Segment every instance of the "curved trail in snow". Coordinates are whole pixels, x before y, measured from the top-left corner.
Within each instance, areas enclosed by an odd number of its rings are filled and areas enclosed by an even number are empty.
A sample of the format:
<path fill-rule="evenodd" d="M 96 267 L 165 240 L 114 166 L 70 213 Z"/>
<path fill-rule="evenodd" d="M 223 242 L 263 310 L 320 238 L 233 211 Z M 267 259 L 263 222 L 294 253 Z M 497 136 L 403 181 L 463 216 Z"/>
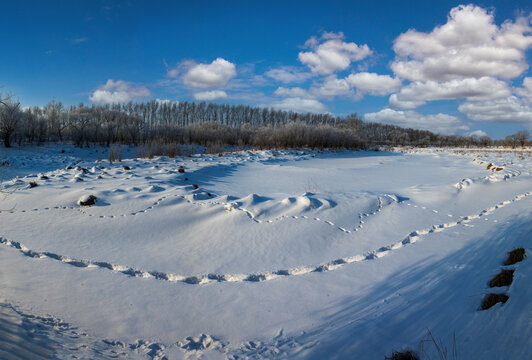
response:
<path fill-rule="evenodd" d="M 244 213 L 251 221 L 261 224 L 271 224 L 289 219 L 298 220 L 310 220 L 320 222 L 330 226 L 346 234 L 348 234 L 359 231 L 364 227 L 365 221 L 381 212 L 384 208 L 392 203 L 398 202 L 393 195 L 385 194 L 377 195 L 377 205 L 375 210 L 357 214 L 359 224 L 350 228 L 336 224 L 332 221 L 313 216 L 301 215 L 282 215 L 269 219 L 260 219 L 250 210 L 237 204 L 233 201 L 230 202 L 218 201 L 214 198 L 210 200 L 211 196 L 209 192 L 202 191 L 186 195 L 170 193 L 159 198 L 150 205 L 142 209 L 116 215 L 99 215 L 91 213 L 78 206 L 69 206 L 59 205 L 41 208 L 26 209 L 20 210 L 10 210 L 9 213 L 29 213 L 56 210 L 74 210 L 87 216 L 102 219 L 114 219 L 145 214 L 159 206 L 165 201 L 174 198 L 182 199 L 191 205 L 203 207 L 214 206 L 222 206 L 228 211 L 239 211 Z M 195 195 L 199 195 L 204 198 L 197 201 L 188 199 Z M 391 203 L 386 203 L 383 199 L 391 199 Z M 191 185 L 186 187 L 194 189 Z M 438 213 L 436 209 L 431 212 Z M 426 209 L 424 206 L 420 208 Z M 419 207 L 415 204 L 414 207 Z"/>
<path fill-rule="evenodd" d="M 19 242 L 13 241 L 0 237 L 0 244 L 17 249 L 24 255 L 33 258 L 54 260 L 77 267 L 86 268 L 99 268 L 124 274 L 132 277 L 152 279 L 189 284 L 205 284 L 215 282 L 258 282 L 272 280 L 280 277 L 297 276 L 314 272 L 322 272 L 335 270 L 346 264 L 377 259 L 386 256 L 392 252 L 419 241 L 425 235 L 461 225 L 466 225 L 473 220 L 492 214 L 496 210 L 521 200 L 532 195 L 532 190 L 518 195 L 511 199 L 500 202 L 475 214 L 467 216 L 462 216 L 459 220 L 441 224 L 434 225 L 428 228 L 413 231 L 407 236 L 401 240 L 368 253 L 354 255 L 333 260 L 317 265 L 303 266 L 290 269 L 284 269 L 271 272 L 263 272 L 248 274 L 211 274 L 195 276 L 184 276 L 176 274 L 153 271 L 148 271 L 125 266 L 112 264 L 107 262 L 74 259 L 70 257 L 49 252 L 42 252 L 31 250 Z"/>

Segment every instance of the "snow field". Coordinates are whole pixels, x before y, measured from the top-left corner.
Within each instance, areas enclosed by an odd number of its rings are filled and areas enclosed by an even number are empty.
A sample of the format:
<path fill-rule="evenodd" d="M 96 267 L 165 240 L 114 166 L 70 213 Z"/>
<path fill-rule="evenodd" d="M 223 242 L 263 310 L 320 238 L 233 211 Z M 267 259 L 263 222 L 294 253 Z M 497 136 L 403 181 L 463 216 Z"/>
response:
<path fill-rule="evenodd" d="M 497 269 L 496 258 L 515 245 L 529 249 L 531 190 L 530 158 L 512 153 L 479 153 L 415 149 L 405 153 L 373 152 L 281 152 L 261 151 L 234 153 L 219 157 L 204 155 L 186 158 L 130 159 L 111 164 L 87 150 L 70 149 L 65 156 L 51 146 L 43 150 L 55 156 L 39 157 L 39 148 L 6 155 L 12 164 L 26 164 L 12 171 L 20 176 L 4 181 L 5 189 L 18 189 L 2 201 L 0 248 L 4 305 L 22 315 L 57 318 L 88 334 L 93 348 L 122 352 L 120 356 L 179 357 L 321 358 L 327 354 L 340 358 L 356 354 L 380 359 L 397 347 L 416 346 L 428 328 L 437 335 L 455 332 L 461 353 L 482 353 L 494 359 L 483 340 L 468 333 L 476 325 L 501 323 L 500 312 L 513 316 L 530 307 L 520 298 L 528 293 L 520 287 L 530 272 L 526 261 L 519 265 L 508 302 L 482 313 L 477 311 L 491 273 Z M 532 331 L 527 321 L 505 326 L 509 334 L 499 340 L 500 354 Z M 76 202 L 90 195 L 97 197 L 94 206 L 81 206 Z M 480 284 L 476 276 L 464 275 L 465 270 L 485 275 Z M 522 355 L 531 350 L 522 344 L 513 354 Z M 496 164 L 498 171 L 487 169 L 488 163 Z M 63 338 L 51 330 L 46 336 Z M 37 181 L 38 187 L 29 188 L 29 181 Z M 492 258 L 491 269 L 483 263 Z M 485 329 L 485 338 L 495 337 Z M 479 294 L 470 292 L 476 285 Z"/>

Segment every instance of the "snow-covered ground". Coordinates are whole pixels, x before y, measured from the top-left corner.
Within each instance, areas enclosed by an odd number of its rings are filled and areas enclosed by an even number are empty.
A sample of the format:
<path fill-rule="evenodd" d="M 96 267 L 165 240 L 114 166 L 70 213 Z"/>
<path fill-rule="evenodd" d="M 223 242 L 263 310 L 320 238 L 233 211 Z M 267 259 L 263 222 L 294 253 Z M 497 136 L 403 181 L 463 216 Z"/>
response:
<path fill-rule="evenodd" d="M 523 359 L 532 357 L 532 259 L 503 267 L 507 252 L 519 246 L 532 251 L 532 150 L 411 149 L 392 152 L 243 151 L 216 156 L 204 155 L 174 158 L 134 159 L 134 151 L 124 152 L 124 161 L 110 164 L 103 148 L 81 149 L 51 146 L 1 149 L 0 156 L 3 195 L 0 208 L 0 358 L 193 358 L 382 359 L 394 350 L 417 349 L 429 332 L 451 350 L 454 336 L 459 359 Z M 513 282 L 509 287 L 490 289 L 487 282 L 503 268 L 515 269 Z M 509 300 L 484 311 L 478 310 L 484 296 L 490 292 L 509 294 Z M 91 195 L 96 198 L 93 206 L 79 205 Z M 424 342 L 429 356 L 434 347 Z"/>

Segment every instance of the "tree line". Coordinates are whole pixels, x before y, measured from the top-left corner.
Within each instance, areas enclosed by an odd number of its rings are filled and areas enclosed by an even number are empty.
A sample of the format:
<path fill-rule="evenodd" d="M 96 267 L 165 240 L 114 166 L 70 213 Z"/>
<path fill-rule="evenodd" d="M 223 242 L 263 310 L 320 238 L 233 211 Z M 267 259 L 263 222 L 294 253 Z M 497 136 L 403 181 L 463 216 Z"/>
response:
<path fill-rule="evenodd" d="M 525 146 L 530 134 L 526 131 L 521 131 L 502 140 L 493 140 L 488 137 L 445 135 L 436 134 L 426 130 L 419 130 L 377 123 L 365 123 L 355 114 L 342 117 L 325 114 L 299 113 L 252 106 L 205 103 L 160 101 L 156 100 L 147 102 L 88 106 L 81 103 L 76 106 L 64 106 L 61 102 L 53 101 L 42 107 L 23 108 L 10 96 L 0 98 L 0 138 L 6 147 L 16 144 L 42 144 L 46 142 L 72 142 L 78 146 L 124 144 L 136 146 L 146 144 L 197 144 L 206 146 L 214 144 L 235 146 L 274 147 L 307 147 L 364 149 L 380 146 L 396 146 L 400 145 L 421 146 L 490 146 L 494 145 Z"/>

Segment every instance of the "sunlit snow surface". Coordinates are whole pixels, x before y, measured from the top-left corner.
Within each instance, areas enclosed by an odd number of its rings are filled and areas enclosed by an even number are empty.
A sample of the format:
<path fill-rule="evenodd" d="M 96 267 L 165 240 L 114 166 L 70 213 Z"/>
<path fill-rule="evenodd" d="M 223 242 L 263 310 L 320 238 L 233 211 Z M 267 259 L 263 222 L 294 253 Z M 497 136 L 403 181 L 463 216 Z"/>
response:
<path fill-rule="evenodd" d="M 0 153 L 3 195 L 0 205 L 0 333 L 0 354 L 19 354 L 23 358 L 70 358 L 121 358 L 346 358 L 377 359 L 407 347 L 417 349 L 429 330 L 450 349 L 454 333 L 459 358 L 527 358 L 532 352 L 532 290 L 529 285 L 532 269 L 530 259 L 514 265 L 514 283 L 508 288 L 489 289 L 488 282 L 502 267 L 506 252 L 520 246 L 532 251 L 532 160 L 531 151 L 414 149 L 389 152 L 250 151 L 176 158 L 133 159 L 134 150 L 123 152 L 124 161 L 108 164 L 106 149 L 48 146 L 4 149 Z M 511 299 L 486 311 L 477 310 L 487 292 L 507 293 Z M 80 206 L 91 194 L 96 198 L 94 206 Z"/>

